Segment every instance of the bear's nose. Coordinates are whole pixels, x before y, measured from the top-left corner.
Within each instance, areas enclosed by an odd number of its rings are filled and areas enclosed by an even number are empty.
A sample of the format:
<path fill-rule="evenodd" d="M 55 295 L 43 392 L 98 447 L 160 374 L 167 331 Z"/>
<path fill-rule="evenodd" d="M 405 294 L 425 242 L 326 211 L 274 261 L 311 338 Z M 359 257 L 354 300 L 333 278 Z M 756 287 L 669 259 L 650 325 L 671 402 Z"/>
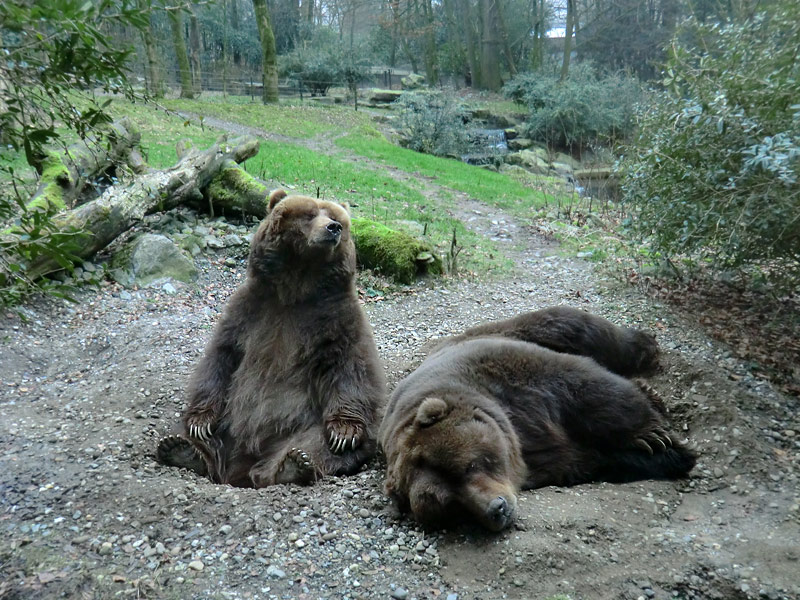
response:
<path fill-rule="evenodd" d="M 498 496 L 489 503 L 487 514 L 490 520 L 497 524 L 498 526 L 503 527 L 508 524 L 512 516 L 512 510 L 505 497 Z"/>
<path fill-rule="evenodd" d="M 342 224 L 336 221 L 333 221 L 326 225 L 326 229 L 331 233 L 335 235 L 339 235 L 342 231 Z"/>

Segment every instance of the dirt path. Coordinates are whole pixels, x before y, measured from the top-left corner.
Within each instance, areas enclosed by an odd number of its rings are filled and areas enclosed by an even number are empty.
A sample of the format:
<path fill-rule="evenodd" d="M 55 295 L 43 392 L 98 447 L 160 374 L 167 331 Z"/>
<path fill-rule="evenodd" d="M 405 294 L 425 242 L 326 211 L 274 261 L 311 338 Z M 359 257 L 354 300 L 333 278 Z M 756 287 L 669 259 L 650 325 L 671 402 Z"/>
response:
<path fill-rule="evenodd" d="M 800 502 L 798 480 L 800 426 L 796 401 L 778 395 L 737 360 L 678 316 L 632 289 L 605 279 L 591 264 L 559 255 L 557 246 L 500 212 L 477 203 L 463 202 L 460 217 L 470 227 L 507 245 L 517 267 L 515 274 L 488 283 L 459 280 L 434 285 L 423 283 L 366 307 L 392 386 L 419 358 L 419 348 L 431 338 L 457 332 L 473 324 L 555 304 L 567 304 L 596 312 L 616 322 L 652 329 L 665 352 L 665 369 L 650 382 L 666 399 L 675 427 L 696 444 L 701 460 L 690 480 L 540 489 L 522 494 L 518 526 L 497 536 L 470 529 L 429 533 L 393 515 L 382 493 L 382 466 L 378 460 L 356 477 L 327 480 L 312 488 L 278 487 L 263 490 L 241 490 L 214 485 L 191 474 L 157 465 L 152 457 L 156 439 L 170 428 L 181 407 L 181 392 L 228 296 L 245 274 L 243 260 L 233 268 L 223 266 L 224 253 L 199 256 L 200 280 L 171 294 L 159 287 L 129 292 L 112 285 L 79 293 L 79 304 L 43 299 L 26 307 L 27 322 L 9 313 L 0 323 L 0 411 L 0 532 L 0 598 L 339 598 L 546 599 L 562 593 L 575 600 L 667 598 L 727 599 L 800 597 Z M 215 226 L 182 214 L 187 226 Z M 428 194 L 437 195 L 436 185 L 426 183 Z"/>

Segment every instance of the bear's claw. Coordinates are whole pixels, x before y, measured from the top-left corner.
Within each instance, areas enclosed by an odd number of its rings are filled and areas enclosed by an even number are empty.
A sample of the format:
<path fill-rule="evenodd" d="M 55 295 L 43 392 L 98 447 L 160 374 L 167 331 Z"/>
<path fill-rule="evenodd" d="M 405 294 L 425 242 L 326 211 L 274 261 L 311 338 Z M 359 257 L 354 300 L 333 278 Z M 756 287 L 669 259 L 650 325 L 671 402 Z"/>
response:
<path fill-rule="evenodd" d="M 316 470 L 309 455 L 301 449 L 297 448 L 292 448 L 286 455 L 279 466 L 275 478 L 275 483 L 296 483 L 302 485 L 313 483 L 317 477 Z"/>
<path fill-rule="evenodd" d="M 669 434 L 661 428 L 656 427 L 649 433 L 634 440 L 633 445 L 652 455 L 654 454 L 654 448 L 659 452 L 665 452 L 668 446 L 673 447 L 673 442 Z"/>
<path fill-rule="evenodd" d="M 211 423 L 199 425 L 189 425 L 189 435 L 192 437 L 198 438 L 204 441 L 209 441 L 212 435 L 211 428 Z"/>
<path fill-rule="evenodd" d="M 208 469 L 205 461 L 200 453 L 190 440 L 178 435 L 170 435 L 161 439 L 158 444 L 156 452 L 157 460 L 161 463 L 170 466 L 187 468 L 193 471 L 199 475 L 206 475 Z"/>
<path fill-rule="evenodd" d="M 354 451 L 360 443 L 363 432 L 363 425 L 349 421 L 336 421 L 329 424 L 330 430 L 328 444 L 330 449 L 335 455 L 349 450 Z"/>

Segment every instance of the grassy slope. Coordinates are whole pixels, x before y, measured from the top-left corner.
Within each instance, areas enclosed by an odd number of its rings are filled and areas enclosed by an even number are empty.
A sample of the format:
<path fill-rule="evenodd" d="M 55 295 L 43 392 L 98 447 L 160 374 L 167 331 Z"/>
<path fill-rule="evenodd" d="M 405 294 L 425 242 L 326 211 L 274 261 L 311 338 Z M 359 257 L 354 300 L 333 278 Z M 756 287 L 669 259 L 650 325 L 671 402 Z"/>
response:
<path fill-rule="evenodd" d="M 176 111 L 207 115 L 261 129 L 274 134 L 305 140 L 333 134 L 341 136 L 335 141 L 340 151 L 330 155 L 292 143 L 263 140 L 259 154 L 247 163 L 246 168 L 252 174 L 303 193 L 350 203 L 353 215 L 373 219 L 417 235 L 424 233 L 443 256 L 447 254 L 454 232 L 463 249 L 459 255 L 460 269 L 482 274 L 508 272 L 512 266 L 492 242 L 467 230 L 453 214 L 453 192 L 462 192 L 486 204 L 500 207 L 524 217 L 547 200 L 542 193 L 507 176 L 464 164 L 458 161 L 420 154 L 391 144 L 371 126 L 370 114 L 345 107 L 297 103 L 265 106 L 242 98 L 229 97 L 197 100 L 164 100 L 161 107 L 115 100 L 110 109 L 115 117 L 126 115 L 138 125 L 141 132 L 143 153 L 151 166 L 161 168 L 174 164 L 177 158 L 174 143 L 186 138 L 199 147 L 208 147 L 223 133 L 194 119 L 184 119 Z M 374 163 L 389 165 L 413 176 L 393 178 Z M 370 159 L 361 165 L 351 160 L 353 154 Z"/>

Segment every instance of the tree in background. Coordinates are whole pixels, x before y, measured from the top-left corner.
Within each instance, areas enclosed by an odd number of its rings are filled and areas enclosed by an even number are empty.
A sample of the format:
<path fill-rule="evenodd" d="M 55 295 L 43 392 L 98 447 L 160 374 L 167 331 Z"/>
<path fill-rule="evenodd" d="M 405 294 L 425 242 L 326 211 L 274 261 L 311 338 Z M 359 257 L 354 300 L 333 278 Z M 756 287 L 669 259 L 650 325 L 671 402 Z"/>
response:
<path fill-rule="evenodd" d="M 275 40 L 270 19 L 270 15 L 266 0 L 253 0 L 253 4 L 261 43 L 262 73 L 262 100 L 265 104 L 278 102 L 278 77 L 277 56 Z"/>
<path fill-rule="evenodd" d="M 502 80 L 500 70 L 500 24 L 498 16 L 498 0 L 479 0 L 479 5 L 481 24 L 480 77 L 477 82 L 479 88 L 495 91 L 499 91 L 502 85 Z"/>
<path fill-rule="evenodd" d="M 611 70 L 624 69 L 632 70 L 642 79 L 651 79 L 658 74 L 658 63 L 664 60 L 664 48 L 673 34 L 681 8 L 679 0 L 649 0 L 645 2 L 638 0 L 593 0 L 585 2 L 580 21 L 580 35 L 576 37 L 576 45 L 582 58 L 592 59 L 597 64 Z"/>
<path fill-rule="evenodd" d="M 160 98 L 164 96 L 165 90 L 161 67 L 158 60 L 158 52 L 153 24 L 153 16 L 151 10 L 151 0 L 136 0 L 137 7 L 141 14 L 146 15 L 146 24 L 139 29 L 145 53 L 146 63 L 146 77 L 147 89 L 150 95 L 155 98 Z"/>
<path fill-rule="evenodd" d="M 183 98 L 193 98 L 194 92 L 190 63 L 184 38 L 184 31 L 181 7 L 168 7 L 167 12 L 171 29 L 174 49 L 179 69 L 181 88 L 180 96 Z"/>

